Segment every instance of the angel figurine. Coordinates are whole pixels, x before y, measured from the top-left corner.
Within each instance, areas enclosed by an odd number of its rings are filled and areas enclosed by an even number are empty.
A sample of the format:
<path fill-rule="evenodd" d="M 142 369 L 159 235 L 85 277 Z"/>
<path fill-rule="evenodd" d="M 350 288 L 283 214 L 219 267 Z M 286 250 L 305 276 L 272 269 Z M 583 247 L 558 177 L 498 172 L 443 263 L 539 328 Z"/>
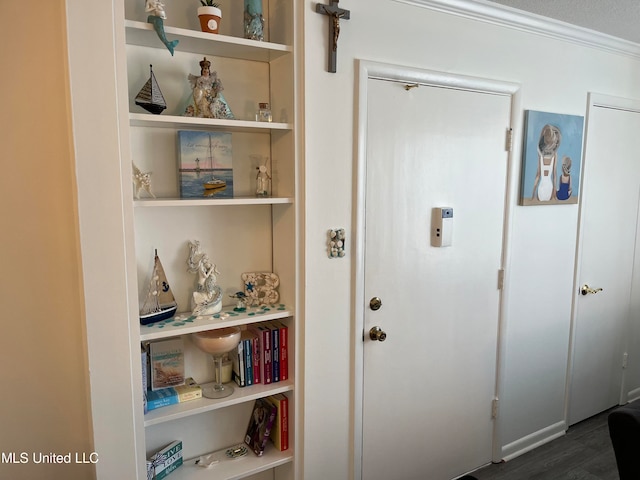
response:
<path fill-rule="evenodd" d="M 258 172 L 256 178 L 256 196 L 261 197 L 269 197 L 269 185 L 271 178 L 268 172 L 266 164 L 265 165 L 261 165 L 256 168 Z"/>
<path fill-rule="evenodd" d="M 217 76 L 217 72 L 210 72 L 211 63 L 204 57 L 200 63 L 201 75 L 197 76 L 189 73 L 188 78 L 192 91 L 192 100 L 185 110 L 184 116 L 203 118 L 230 119 L 236 119 L 222 94 L 223 87 L 221 81 Z"/>

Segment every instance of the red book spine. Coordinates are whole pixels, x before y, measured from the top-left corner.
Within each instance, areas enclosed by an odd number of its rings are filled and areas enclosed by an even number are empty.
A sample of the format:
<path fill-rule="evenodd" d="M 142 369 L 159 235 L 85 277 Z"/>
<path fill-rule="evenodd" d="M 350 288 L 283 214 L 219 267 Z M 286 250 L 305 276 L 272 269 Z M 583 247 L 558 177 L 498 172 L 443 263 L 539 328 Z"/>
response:
<path fill-rule="evenodd" d="M 280 379 L 283 381 L 288 380 L 288 328 L 285 324 L 281 322 L 277 322 L 280 330 Z"/>
<path fill-rule="evenodd" d="M 254 380 L 254 384 L 258 384 L 262 382 L 261 381 L 262 376 L 260 371 L 261 365 L 260 336 L 256 335 L 252 340 L 253 352 L 253 362 Z"/>
<path fill-rule="evenodd" d="M 281 395 L 280 424 L 281 448 L 282 451 L 287 450 L 289 446 L 288 423 L 288 397 L 285 395 Z"/>

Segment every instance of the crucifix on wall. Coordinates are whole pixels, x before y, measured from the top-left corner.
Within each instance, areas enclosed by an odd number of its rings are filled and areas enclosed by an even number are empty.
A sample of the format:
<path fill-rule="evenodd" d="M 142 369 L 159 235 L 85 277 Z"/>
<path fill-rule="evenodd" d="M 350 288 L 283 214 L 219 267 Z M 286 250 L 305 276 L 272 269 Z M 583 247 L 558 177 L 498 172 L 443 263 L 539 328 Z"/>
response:
<path fill-rule="evenodd" d="M 329 16 L 330 20 L 329 27 L 329 40 L 328 63 L 328 71 L 332 73 L 336 73 L 337 44 L 340 31 L 340 19 L 348 20 L 350 17 L 350 11 L 348 10 L 342 9 L 338 6 L 339 0 L 330 0 L 330 5 L 320 4 L 321 3 L 316 4 L 316 13 L 318 13 Z"/>

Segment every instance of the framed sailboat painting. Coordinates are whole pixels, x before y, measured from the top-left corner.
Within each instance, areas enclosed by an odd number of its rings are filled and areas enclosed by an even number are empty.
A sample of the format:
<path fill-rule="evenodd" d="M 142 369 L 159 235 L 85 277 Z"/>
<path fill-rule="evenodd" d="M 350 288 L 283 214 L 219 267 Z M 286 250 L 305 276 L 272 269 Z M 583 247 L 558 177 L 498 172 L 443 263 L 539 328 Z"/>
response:
<path fill-rule="evenodd" d="M 199 131 L 177 131 L 179 167 L 180 192 L 181 198 L 233 198 L 232 138 L 231 133 Z"/>

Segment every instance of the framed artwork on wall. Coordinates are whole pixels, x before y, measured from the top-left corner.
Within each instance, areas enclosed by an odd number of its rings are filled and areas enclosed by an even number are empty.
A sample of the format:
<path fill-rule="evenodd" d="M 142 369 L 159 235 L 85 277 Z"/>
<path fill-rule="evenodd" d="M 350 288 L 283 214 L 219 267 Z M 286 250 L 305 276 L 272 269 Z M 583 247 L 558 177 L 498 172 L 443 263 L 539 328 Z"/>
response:
<path fill-rule="evenodd" d="M 577 204 L 579 196 L 583 137 L 584 117 L 580 116 L 525 110 L 523 157 L 520 196 L 520 204 L 524 206 L 543 205 Z"/>

